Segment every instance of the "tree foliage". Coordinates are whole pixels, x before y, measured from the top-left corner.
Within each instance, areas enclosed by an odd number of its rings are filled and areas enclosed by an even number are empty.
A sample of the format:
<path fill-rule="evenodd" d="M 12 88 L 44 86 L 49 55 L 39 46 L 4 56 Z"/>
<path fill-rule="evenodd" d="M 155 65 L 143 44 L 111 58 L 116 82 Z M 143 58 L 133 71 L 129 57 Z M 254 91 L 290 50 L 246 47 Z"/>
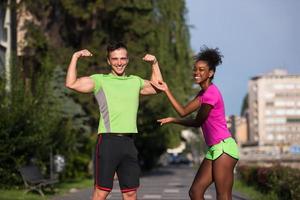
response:
<path fill-rule="evenodd" d="M 85 76 L 97 73 L 105 73 L 109 71 L 106 61 L 106 46 L 109 40 L 121 40 L 128 46 L 130 62 L 128 68 L 128 74 L 134 74 L 146 79 L 150 78 L 152 68 L 141 60 L 146 53 L 152 53 L 158 58 L 164 78 L 181 103 L 188 99 L 191 88 L 190 72 L 191 68 L 191 58 L 188 28 L 185 21 L 185 2 L 181 0 L 116 0 L 112 1 L 106 0 L 23 0 L 16 7 L 20 10 L 25 8 L 32 16 L 31 20 L 27 20 L 23 28 L 27 30 L 26 37 L 27 45 L 22 56 L 17 58 L 16 67 L 17 71 L 16 76 L 20 83 L 13 82 L 15 90 L 12 96 L 17 95 L 6 103 L 1 97 L 1 113 L 5 113 L 6 117 L 1 119 L 1 138 L 5 138 L 1 147 L 5 155 L 1 156 L 5 164 L 1 164 L 0 173 L 6 173 L 8 168 L 16 164 L 24 164 L 32 156 L 37 157 L 43 166 L 47 168 L 49 148 L 53 149 L 54 153 L 63 154 L 67 159 L 67 168 L 62 177 L 74 177 L 87 174 L 88 166 L 90 162 L 98 123 L 99 113 L 94 99 L 92 95 L 79 94 L 66 90 L 64 86 L 64 78 L 67 66 L 74 51 L 85 48 L 90 50 L 94 56 L 88 59 L 80 60 L 78 68 L 78 76 Z M 170 126 L 161 127 L 155 121 L 159 118 L 175 114 L 163 93 L 155 96 L 141 98 L 138 115 L 138 126 L 140 134 L 137 138 L 136 143 L 140 151 L 141 162 L 144 168 L 149 169 L 154 166 L 159 156 L 168 147 L 173 147 L 179 144 L 180 127 Z M 7 176 L 6 180 L 1 178 L 2 184 L 12 176 Z M 23 141 L 22 145 L 17 145 L 21 139 Z M 14 174 L 16 170 L 13 166 Z"/>

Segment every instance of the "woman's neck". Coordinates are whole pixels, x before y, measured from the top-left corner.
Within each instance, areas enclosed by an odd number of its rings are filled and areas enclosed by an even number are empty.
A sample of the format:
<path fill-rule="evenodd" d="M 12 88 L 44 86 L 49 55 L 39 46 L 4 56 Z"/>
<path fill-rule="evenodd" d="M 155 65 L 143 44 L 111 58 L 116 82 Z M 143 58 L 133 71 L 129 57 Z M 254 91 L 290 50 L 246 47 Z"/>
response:
<path fill-rule="evenodd" d="M 200 83 L 200 87 L 204 90 L 206 90 L 212 83 L 210 79 L 207 79 L 207 81 Z"/>

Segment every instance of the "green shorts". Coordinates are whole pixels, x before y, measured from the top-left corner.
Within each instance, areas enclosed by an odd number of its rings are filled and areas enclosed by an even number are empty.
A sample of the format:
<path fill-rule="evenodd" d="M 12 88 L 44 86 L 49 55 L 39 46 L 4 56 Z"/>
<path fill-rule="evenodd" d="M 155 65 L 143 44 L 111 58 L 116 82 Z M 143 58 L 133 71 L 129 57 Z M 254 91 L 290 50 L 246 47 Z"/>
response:
<path fill-rule="evenodd" d="M 211 160 L 215 160 L 224 153 L 225 153 L 236 159 L 239 159 L 239 152 L 238 147 L 235 141 L 232 137 L 230 137 L 226 139 L 221 141 L 221 142 L 210 147 L 209 148 L 206 154 L 205 158 Z"/>

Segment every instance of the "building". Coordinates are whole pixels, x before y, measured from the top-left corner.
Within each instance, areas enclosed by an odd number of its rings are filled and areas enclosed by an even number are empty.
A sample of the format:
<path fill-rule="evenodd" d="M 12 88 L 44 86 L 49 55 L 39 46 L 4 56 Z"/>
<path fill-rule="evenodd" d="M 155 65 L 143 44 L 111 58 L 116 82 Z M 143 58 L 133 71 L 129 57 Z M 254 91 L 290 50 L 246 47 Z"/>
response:
<path fill-rule="evenodd" d="M 10 69 L 10 63 L 12 47 L 11 36 L 11 29 L 12 31 L 11 23 L 12 19 L 11 18 L 11 11 L 10 7 L 5 5 L 4 2 L 0 4 L 0 71 L 1 75 L 5 80 L 5 88 L 9 93 L 11 86 L 11 79 L 10 74 L 11 76 Z"/>
<path fill-rule="evenodd" d="M 300 75 L 293 75 L 289 74 L 284 70 L 277 69 L 270 73 L 255 77 L 250 80 L 248 86 L 249 98 L 248 96 L 249 114 L 249 142 L 257 142 L 258 146 L 265 147 L 269 146 L 272 147 L 280 147 L 281 151 L 289 148 L 291 145 L 300 144 Z"/>
<path fill-rule="evenodd" d="M 16 18 L 15 9 L 11 9 L 14 7 L 10 5 L 15 2 L 12 0 L 7 0 L 5 1 L 1 1 L 0 4 L 0 75 L 5 81 L 5 89 L 8 94 L 11 90 L 11 69 L 12 57 L 17 48 L 16 37 Z"/>
<path fill-rule="evenodd" d="M 247 119 L 244 117 L 232 115 L 232 116 L 226 118 L 227 122 L 227 126 L 230 131 L 232 135 L 235 139 L 238 145 L 241 146 L 247 143 L 248 143 L 248 130 Z"/>

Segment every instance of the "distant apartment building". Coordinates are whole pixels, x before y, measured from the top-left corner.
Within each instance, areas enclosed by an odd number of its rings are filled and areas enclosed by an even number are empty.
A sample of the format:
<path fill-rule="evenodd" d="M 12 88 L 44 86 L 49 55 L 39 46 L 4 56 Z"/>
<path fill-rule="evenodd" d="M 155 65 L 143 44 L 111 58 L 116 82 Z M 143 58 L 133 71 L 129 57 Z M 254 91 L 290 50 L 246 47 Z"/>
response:
<path fill-rule="evenodd" d="M 254 77 L 249 81 L 248 88 L 249 95 L 248 100 L 249 110 L 249 133 L 248 137 L 250 142 L 257 142 L 259 146 L 278 146 L 285 147 L 300 143 L 300 75 L 293 75 L 286 73 L 288 71 L 276 69 L 272 73 Z"/>
<path fill-rule="evenodd" d="M 248 143 L 248 130 L 247 119 L 244 117 L 233 115 L 231 116 L 226 118 L 227 120 L 227 126 L 230 131 L 232 135 L 235 139 L 238 145 L 241 146 L 247 143 Z"/>

